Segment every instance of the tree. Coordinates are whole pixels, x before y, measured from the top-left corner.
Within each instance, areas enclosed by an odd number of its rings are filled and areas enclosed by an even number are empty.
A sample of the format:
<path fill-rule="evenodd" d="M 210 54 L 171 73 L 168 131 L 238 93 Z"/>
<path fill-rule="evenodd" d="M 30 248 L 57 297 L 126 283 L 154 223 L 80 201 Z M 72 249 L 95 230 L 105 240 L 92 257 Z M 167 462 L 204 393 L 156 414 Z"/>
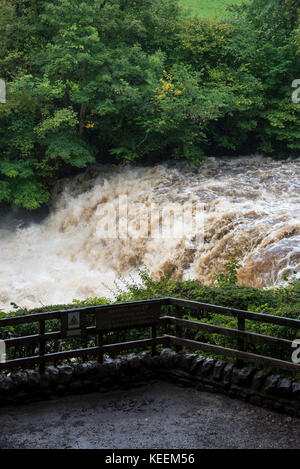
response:
<path fill-rule="evenodd" d="M 158 159 L 174 157 L 199 162 L 207 154 L 260 150 L 266 154 L 283 156 L 300 149 L 299 123 L 299 108 L 291 102 L 291 83 L 300 69 L 297 39 L 299 31 L 298 16 L 299 0 L 251 0 L 240 8 L 233 9 L 231 19 L 224 21 L 188 18 L 183 15 L 176 0 L 84 0 L 57 0 L 51 3 L 44 0 L 0 0 L 0 76 L 7 81 L 7 103 L 0 106 L 0 203 L 34 210 L 49 200 L 51 189 L 59 177 L 84 168 L 96 161 L 129 161 L 149 156 Z"/>

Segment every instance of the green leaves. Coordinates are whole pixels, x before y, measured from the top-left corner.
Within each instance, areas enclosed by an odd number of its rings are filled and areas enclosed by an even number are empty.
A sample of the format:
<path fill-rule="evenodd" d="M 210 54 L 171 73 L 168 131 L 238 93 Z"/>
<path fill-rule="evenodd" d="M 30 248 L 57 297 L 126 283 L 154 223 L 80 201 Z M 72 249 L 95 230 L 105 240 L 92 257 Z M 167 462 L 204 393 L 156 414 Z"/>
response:
<path fill-rule="evenodd" d="M 39 183 L 34 180 L 22 182 L 13 188 L 13 207 L 22 207 L 28 210 L 34 210 L 41 206 L 42 204 L 47 202 L 50 196 L 49 192 L 44 189 L 43 184 Z"/>
<path fill-rule="evenodd" d="M 236 286 L 237 284 L 237 275 L 238 271 L 241 266 L 233 257 L 225 267 L 226 272 L 224 273 L 219 273 L 215 278 L 216 282 L 219 287 L 222 287 L 232 285 Z"/>
<path fill-rule="evenodd" d="M 46 158 L 53 159 L 61 159 L 66 163 L 79 168 L 83 168 L 92 163 L 96 161 L 94 156 L 92 147 L 78 137 L 75 133 L 69 132 L 59 132 L 50 136 L 46 141 L 47 149 L 45 153 Z"/>
<path fill-rule="evenodd" d="M 202 161 L 204 155 L 230 151 L 261 151 L 265 153 L 285 155 L 300 149 L 299 110 L 291 101 L 291 83 L 300 67 L 297 57 L 299 30 L 296 0 L 250 0 L 248 4 L 234 9 L 229 21 L 204 20 L 182 16 L 177 0 L 156 1 L 152 0 L 58 0 L 54 3 L 43 0 L 0 0 L 0 76 L 7 81 L 7 103 L 0 106 L 0 202 L 33 209 L 45 203 L 56 180 L 72 167 L 83 168 L 104 156 L 128 162 L 151 155 L 155 158 L 185 158 L 194 162 Z"/>
<path fill-rule="evenodd" d="M 78 117 L 76 112 L 71 108 L 63 108 L 54 111 L 54 115 L 50 117 L 43 120 L 35 129 L 38 136 L 41 139 L 50 133 L 55 132 L 60 129 L 64 129 L 73 128 L 78 124 Z"/>

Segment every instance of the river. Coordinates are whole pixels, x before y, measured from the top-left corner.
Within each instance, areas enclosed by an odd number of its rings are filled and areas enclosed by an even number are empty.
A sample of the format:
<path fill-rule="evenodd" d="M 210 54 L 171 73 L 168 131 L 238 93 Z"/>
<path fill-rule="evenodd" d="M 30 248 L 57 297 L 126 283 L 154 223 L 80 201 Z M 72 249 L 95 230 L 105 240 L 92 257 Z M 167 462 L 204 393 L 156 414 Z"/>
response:
<path fill-rule="evenodd" d="M 50 213 L 45 220 L 12 230 L 2 222 L 0 232 L 0 310 L 9 311 L 11 301 L 28 308 L 44 305 L 67 303 L 75 299 L 99 296 L 112 296 L 116 290 L 116 284 L 122 287 L 125 279 L 138 280 L 138 268 L 147 267 L 155 279 L 159 279 L 166 271 L 171 271 L 174 278 L 197 279 L 205 284 L 210 284 L 216 274 L 223 271 L 230 258 L 236 258 L 242 265 L 238 274 L 238 284 L 265 287 L 280 284 L 284 275 L 289 275 L 294 271 L 300 273 L 300 159 L 281 161 L 255 156 L 236 158 L 210 158 L 198 168 L 181 163 L 167 163 L 152 167 L 122 166 L 93 166 L 83 174 L 60 182 L 54 190 Z M 137 203 L 149 208 L 152 204 L 164 211 L 172 204 L 177 207 L 187 204 L 199 204 L 203 211 L 203 233 L 202 243 L 197 236 L 198 225 L 194 230 L 192 224 L 185 237 L 161 238 L 137 232 L 129 239 L 122 236 L 101 236 L 105 206 L 119 214 L 125 201 L 128 207 L 137 207 Z M 128 216 L 133 225 L 138 211 L 132 208 Z M 176 230 L 177 211 L 170 219 Z"/>

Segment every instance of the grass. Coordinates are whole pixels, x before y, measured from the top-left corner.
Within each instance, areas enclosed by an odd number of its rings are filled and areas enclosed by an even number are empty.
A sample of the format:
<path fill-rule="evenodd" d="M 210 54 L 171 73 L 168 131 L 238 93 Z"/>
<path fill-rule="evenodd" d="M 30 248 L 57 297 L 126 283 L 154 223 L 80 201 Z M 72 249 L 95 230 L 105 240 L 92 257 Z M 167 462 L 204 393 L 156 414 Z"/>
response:
<path fill-rule="evenodd" d="M 243 0 L 179 0 L 182 6 L 186 8 L 191 10 L 192 13 L 204 18 L 213 17 L 223 17 L 227 15 L 226 8 L 230 5 L 235 4 L 239 4 L 243 3 Z"/>

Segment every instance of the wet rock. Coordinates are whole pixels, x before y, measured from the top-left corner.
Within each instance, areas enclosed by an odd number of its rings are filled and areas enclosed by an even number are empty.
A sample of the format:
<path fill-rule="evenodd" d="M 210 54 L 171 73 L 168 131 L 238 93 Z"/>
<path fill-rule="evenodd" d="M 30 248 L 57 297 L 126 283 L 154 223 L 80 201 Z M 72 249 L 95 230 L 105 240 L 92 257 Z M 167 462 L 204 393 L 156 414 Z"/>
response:
<path fill-rule="evenodd" d="M 276 394 L 277 390 L 277 385 L 279 381 L 280 377 L 281 376 L 276 375 L 272 375 L 268 377 L 267 376 L 264 387 L 264 392 L 268 394 Z"/>
<path fill-rule="evenodd" d="M 187 354 L 182 354 L 179 360 L 178 367 L 181 370 L 185 371 L 189 371 L 192 365 L 193 360 L 197 357 L 197 354 L 189 354 L 185 353 Z"/>
<path fill-rule="evenodd" d="M 198 356 L 198 354 L 195 359 L 192 362 L 190 369 L 190 373 L 193 375 L 197 373 L 199 367 L 200 368 L 204 362 L 206 358 L 202 356 Z"/>
<path fill-rule="evenodd" d="M 106 358 L 103 363 L 96 363 L 92 368 L 90 364 L 87 369 L 87 367 L 83 368 L 83 376 L 78 376 L 83 378 L 84 379 L 89 378 L 102 379 L 109 376 L 109 377 L 114 376 L 116 375 L 118 371 L 119 363 L 118 361 L 107 358 Z"/>
<path fill-rule="evenodd" d="M 96 375 L 97 374 L 97 370 L 98 364 L 95 362 L 86 362 L 88 363 L 83 363 L 82 366 L 81 371 L 82 369 L 82 374 L 85 376 L 91 377 Z"/>
<path fill-rule="evenodd" d="M 26 372 L 19 372 L 11 375 L 12 383 L 13 381 L 13 386 L 17 388 L 22 388 L 28 385 L 28 376 Z"/>
<path fill-rule="evenodd" d="M 153 360 L 151 354 L 148 352 L 143 352 L 139 354 L 139 358 L 142 366 L 143 366 L 150 369 L 153 368 Z M 127 365 L 128 365 L 127 359 L 126 361 Z"/>
<path fill-rule="evenodd" d="M 292 393 L 294 397 L 300 400 L 300 382 L 298 381 L 297 381 L 293 383 L 292 389 Z"/>
<path fill-rule="evenodd" d="M 160 366 L 160 357 L 159 355 L 152 356 L 150 356 L 149 365 L 147 365 L 151 370 L 155 370 L 156 373 L 156 371 Z"/>
<path fill-rule="evenodd" d="M 57 368 L 51 366 L 47 368 L 47 372 L 49 376 L 50 380 L 50 384 L 57 384 L 59 381 L 59 372 Z"/>
<path fill-rule="evenodd" d="M 246 386 L 250 384 L 252 375 L 253 375 L 254 371 L 254 370 L 250 368 L 245 367 L 241 369 L 235 368 L 233 371 L 232 376 L 232 380 L 233 384 L 239 385 L 242 386 Z"/>
<path fill-rule="evenodd" d="M 244 401 L 248 401 L 250 397 L 248 390 L 244 389 L 239 389 L 237 393 L 238 398 Z"/>
<path fill-rule="evenodd" d="M 183 385 L 186 386 L 190 386 L 191 384 L 190 374 L 182 370 L 176 369 L 175 369 L 170 372 L 171 380 L 177 384 Z"/>
<path fill-rule="evenodd" d="M 10 376 L 1 375 L 0 373 L 0 390 L 1 394 L 3 391 L 4 393 L 8 392 L 12 389 L 13 385 L 13 382 Z"/>
<path fill-rule="evenodd" d="M 170 349 L 163 349 L 161 353 L 160 354 L 160 363 L 163 368 L 171 368 L 175 366 L 177 356 L 176 352 Z"/>
<path fill-rule="evenodd" d="M 69 383 L 72 379 L 73 373 L 73 369 L 71 366 L 67 365 L 60 365 L 62 366 L 58 366 L 57 368 L 59 372 L 58 380 L 59 384 L 65 384 Z"/>
<path fill-rule="evenodd" d="M 230 385 L 231 381 L 231 378 L 233 371 L 235 368 L 233 363 L 227 363 L 224 368 L 223 373 L 223 383 L 225 386 Z"/>
<path fill-rule="evenodd" d="M 213 368 L 215 364 L 215 360 L 211 358 L 206 358 L 203 363 L 201 367 L 201 368 L 198 369 L 197 375 L 202 375 L 200 376 L 206 377 L 209 375 Z"/>
<path fill-rule="evenodd" d="M 27 372 L 28 382 L 29 387 L 39 387 L 40 385 L 40 381 L 41 375 L 38 373 L 32 370 L 28 370 Z"/>
<path fill-rule="evenodd" d="M 215 364 L 213 371 L 213 378 L 218 381 L 221 379 L 223 370 L 225 366 L 225 362 L 221 360 L 218 360 Z"/>
<path fill-rule="evenodd" d="M 291 391 L 292 387 L 292 384 L 291 379 L 287 378 L 281 378 L 283 379 L 279 380 L 277 387 L 279 393 L 283 395 L 289 395 Z"/>
<path fill-rule="evenodd" d="M 114 360 L 115 364 L 116 371 L 121 373 L 123 368 L 123 364 L 125 364 L 125 362 L 120 358 L 118 358 Z"/>
<path fill-rule="evenodd" d="M 137 371 L 135 370 L 137 370 L 141 367 L 141 363 L 140 359 L 137 355 L 132 353 L 133 354 L 128 355 L 127 357 L 129 369 Z"/>
<path fill-rule="evenodd" d="M 251 386 L 253 391 L 259 391 L 262 387 L 266 379 L 269 375 L 270 373 L 264 370 L 258 370 L 254 375 Z"/>

